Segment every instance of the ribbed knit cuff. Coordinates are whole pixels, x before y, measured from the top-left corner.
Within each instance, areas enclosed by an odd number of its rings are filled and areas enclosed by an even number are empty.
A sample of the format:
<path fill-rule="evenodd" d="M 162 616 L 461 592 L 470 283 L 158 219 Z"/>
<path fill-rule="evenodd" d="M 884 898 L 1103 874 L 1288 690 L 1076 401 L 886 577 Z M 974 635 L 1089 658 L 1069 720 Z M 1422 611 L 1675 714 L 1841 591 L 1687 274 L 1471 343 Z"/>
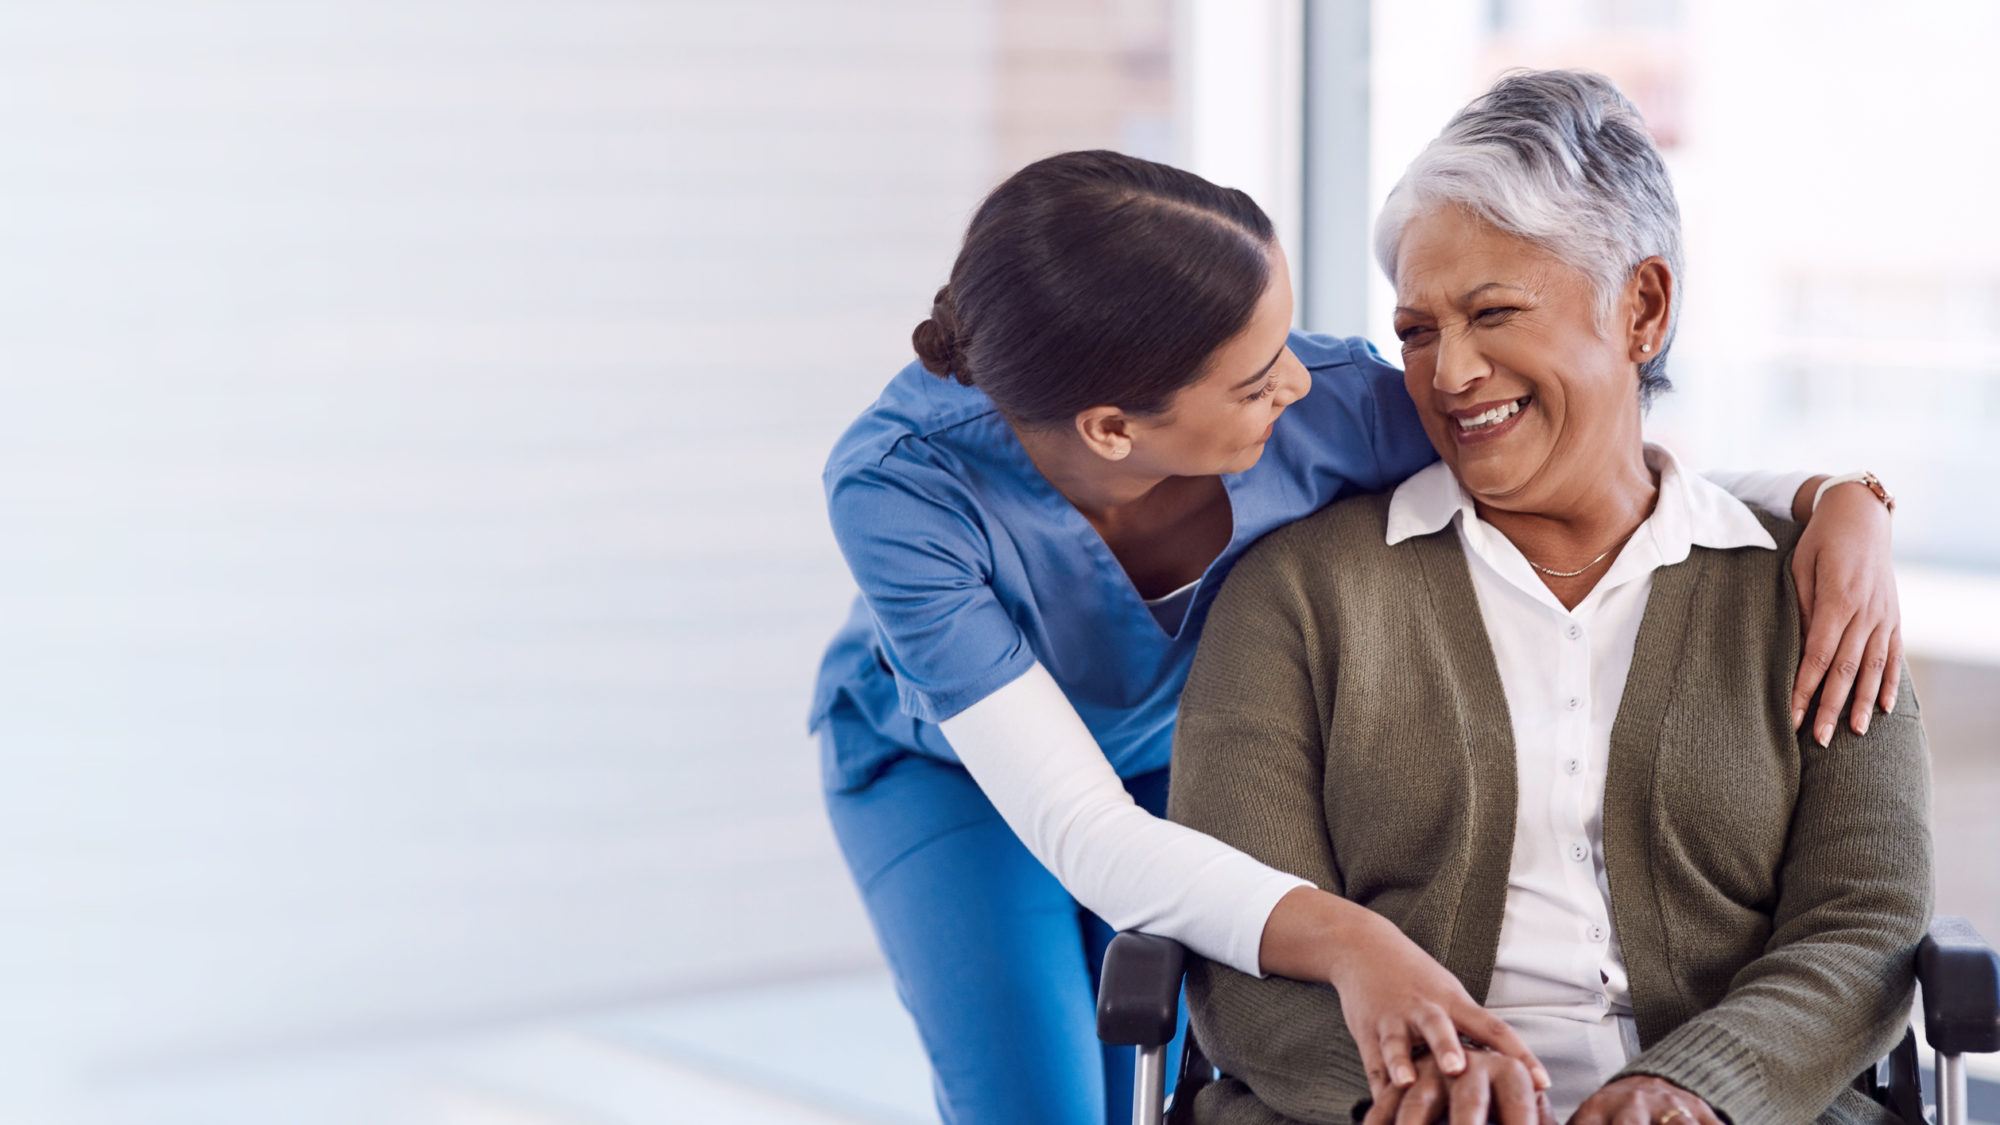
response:
<path fill-rule="evenodd" d="M 1780 1119 L 1778 1108 L 1771 1100 L 1757 1053 L 1729 1031 L 1698 1018 L 1683 1025 L 1630 1062 L 1613 1079 L 1635 1075 L 1657 1076 L 1695 1094 L 1735 1125 L 1797 1125 Z"/>
<path fill-rule="evenodd" d="M 1220 959 L 1232 969 L 1259 979 L 1265 976 L 1261 968 L 1261 946 L 1264 931 L 1272 914 L 1280 900 L 1296 888 L 1315 886 L 1310 881 L 1259 864 L 1263 875 L 1248 884 L 1238 907 L 1233 913 L 1226 955 Z"/>

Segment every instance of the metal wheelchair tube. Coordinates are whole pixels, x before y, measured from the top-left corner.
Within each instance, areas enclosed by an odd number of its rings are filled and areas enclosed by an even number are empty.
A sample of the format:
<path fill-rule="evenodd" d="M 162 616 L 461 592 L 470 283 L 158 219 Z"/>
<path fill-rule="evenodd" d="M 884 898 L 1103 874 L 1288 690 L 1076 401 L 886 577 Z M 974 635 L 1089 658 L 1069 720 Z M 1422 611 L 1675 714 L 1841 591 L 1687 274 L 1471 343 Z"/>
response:
<path fill-rule="evenodd" d="M 1139 1048 L 1137 1052 L 1134 1074 L 1133 1104 L 1134 1108 L 1133 1125 L 1161 1125 L 1164 1107 L 1165 1064 L 1166 1044 Z"/>
<path fill-rule="evenodd" d="M 1939 1121 L 1937 1125 L 1966 1125 L 1969 1111 L 1967 1078 L 1963 1060 L 1960 1056 L 1940 1053 L 1936 1056 Z"/>

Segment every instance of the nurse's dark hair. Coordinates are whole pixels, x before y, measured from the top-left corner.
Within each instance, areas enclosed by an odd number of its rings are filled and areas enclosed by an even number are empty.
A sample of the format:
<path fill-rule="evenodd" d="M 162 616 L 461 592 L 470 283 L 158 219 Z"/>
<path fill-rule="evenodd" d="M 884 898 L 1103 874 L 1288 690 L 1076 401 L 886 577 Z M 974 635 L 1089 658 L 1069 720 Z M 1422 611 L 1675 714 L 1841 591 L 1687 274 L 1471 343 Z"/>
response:
<path fill-rule="evenodd" d="M 1163 413 L 1176 392 L 1198 379 L 1212 353 L 1246 326 L 1271 277 L 1267 254 L 1275 233 L 1269 219 L 1249 196 L 1174 167 L 1114 152 L 1097 150 L 1057 154 L 1026 166 L 995 188 L 977 208 L 946 286 L 937 292 L 930 316 L 912 332 L 917 355 L 930 372 L 981 388 L 1010 421 L 1028 427 L 1060 426 L 1088 407 L 1111 404 L 1138 416 Z"/>

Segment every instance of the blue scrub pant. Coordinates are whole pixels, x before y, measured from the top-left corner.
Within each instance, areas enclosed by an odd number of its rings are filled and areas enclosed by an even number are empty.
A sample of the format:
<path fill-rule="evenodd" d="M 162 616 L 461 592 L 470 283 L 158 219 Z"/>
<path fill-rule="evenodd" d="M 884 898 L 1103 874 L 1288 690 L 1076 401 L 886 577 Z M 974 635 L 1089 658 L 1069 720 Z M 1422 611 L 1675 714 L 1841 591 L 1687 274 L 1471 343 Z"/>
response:
<path fill-rule="evenodd" d="M 1095 1038 L 1095 994 L 1104 951 L 1114 931 L 1079 905 L 1019 841 L 962 766 L 908 753 L 860 790 L 827 794 L 833 827 L 894 975 L 902 1002 L 913 1017 L 932 1064 L 936 1103 L 946 1125 L 1035 1122 L 1039 1125 L 1124 1125 L 1131 1120 L 1132 1049 L 1104 1047 Z M 1168 771 L 1161 770 L 1125 782 L 1138 803 L 1157 815 L 1164 812 Z M 1168 1049 L 1169 1081 L 1179 1062 L 1182 1032 Z M 841 737 L 839 717 L 822 729 L 822 738 Z"/>

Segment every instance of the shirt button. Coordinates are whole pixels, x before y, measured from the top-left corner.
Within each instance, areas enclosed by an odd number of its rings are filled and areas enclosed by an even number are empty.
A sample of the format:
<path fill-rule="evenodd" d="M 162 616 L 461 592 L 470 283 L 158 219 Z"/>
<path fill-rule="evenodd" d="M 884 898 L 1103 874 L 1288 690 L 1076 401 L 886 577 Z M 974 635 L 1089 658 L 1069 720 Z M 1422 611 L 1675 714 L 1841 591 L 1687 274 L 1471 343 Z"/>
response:
<path fill-rule="evenodd" d="M 1580 759 L 1575 758 L 1571 758 L 1564 761 L 1563 766 L 1565 772 L 1570 775 L 1574 776 L 1581 772 L 1582 766 Z"/>
<path fill-rule="evenodd" d="M 1578 697 L 1573 696 L 1567 699 L 1564 704 L 1566 709 L 1573 712 L 1578 710 L 1582 705 L 1582 700 Z"/>
<path fill-rule="evenodd" d="M 1568 849 L 1568 854 L 1571 859 L 1578 862 L 1585 861 L 1589 856 L 1589 849 L 1583 843 L 1572 843 Z"/>
<path fill-rule="evenodd" d="M 1605 929 L 1601 926 L 1593 924 L 1588 928 L 1587 933 L 1588 938 L 1591 942 L 1598 943 L 1605 941 L 1607 935 Z"/>
<path fill-rule="evenodd" d="M 1570 624 L 1566 630 L 1566 634 L 1568 638 L 1573 640 L 1578 639 L 1582 636 L 1583 630 L 1578 624 Z"/>

